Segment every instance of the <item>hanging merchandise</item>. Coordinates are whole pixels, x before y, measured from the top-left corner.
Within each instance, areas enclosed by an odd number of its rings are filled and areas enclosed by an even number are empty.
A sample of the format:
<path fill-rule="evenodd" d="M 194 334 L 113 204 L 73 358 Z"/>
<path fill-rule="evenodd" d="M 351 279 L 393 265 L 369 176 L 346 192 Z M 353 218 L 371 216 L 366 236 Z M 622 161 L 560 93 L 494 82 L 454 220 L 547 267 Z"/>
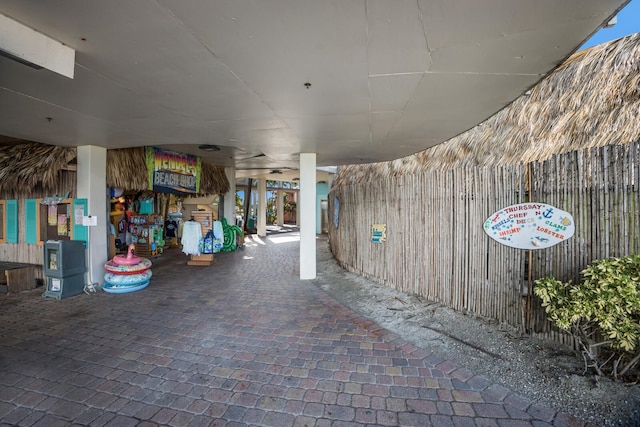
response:
<path fill-rule="evenodd" d="M 222 239 L 218 239 L 214 237 L 213 240 L 213 253 L 219 253 L 222 249 L 223 245 L 223 241 Z"/>
<path fill-rule="evenodd" d="M 218 253 L 222 250 L 224 239 L 224 233 L 222 223 L 221 221 L 214 221 L 213 226 L 213 253 Z"/>
<path fill-rule="evenodd" d="M 166 237 L 169 238 L 177 237 L 178 226 L 178 222 L 175 218 L 170 218 L 165 221 L 165 229 Z"/>
<path fill-rule="evenodd" d="M 213 232 L 210 228 L 205 236 L 203 240 L 203 246 L 200 251 L 204 254 L 212 254 L 213 252 Z"/>
<path fill-rule="evenodd" d="M 141 214 L 152 214 L 153 212 L 153 198 L 149 197 L 144 197 L 146 198 L 140 198 L 139 201 L 138 208 L 138 212 Z"/>
<path fill-rule="evenodd" d="M 202 229 L 200 223 L 195 221 L 186 221 L 183 226 L 181 243 L 183 247 L 181 251 L 187 255 L 200 255 L 200 240 L 202 236 Z"/>
<path fill-rule="evenodd" d="M 213 228 L 213 234 L 215 238 L 223 240 L 224 238 L 224 233 L 223 226 L 221 221 L 214 221 Z"/>

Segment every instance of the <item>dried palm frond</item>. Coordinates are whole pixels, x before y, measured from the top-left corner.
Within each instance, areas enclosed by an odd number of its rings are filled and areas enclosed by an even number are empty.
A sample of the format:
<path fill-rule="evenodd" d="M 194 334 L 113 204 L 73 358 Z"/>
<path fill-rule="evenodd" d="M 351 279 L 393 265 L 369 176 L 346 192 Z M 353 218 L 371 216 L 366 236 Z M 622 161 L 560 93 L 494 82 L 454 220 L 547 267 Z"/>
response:
<path fill-rule="evenodd" d="M 107 169 L 106 176 L 107 186 L 115 188 L 122 188 L 128 190 L 144 191 L 149 189 L 145 147 L 133 147 L 135 148 L 115 149 L 107 150 Z"/>
<path fill-rule="evenodd" d="M 68 181 L 63 174 L 76 157 L 76 148 L 57 146 L 29 142 L 20 144 L 0 147 L 0 193 L 6 197 L 41 197 L 59 192 L 61 181 Z M 75 184 L 72 188 L 67 188 L 64 192 L 75 193 Z"/>

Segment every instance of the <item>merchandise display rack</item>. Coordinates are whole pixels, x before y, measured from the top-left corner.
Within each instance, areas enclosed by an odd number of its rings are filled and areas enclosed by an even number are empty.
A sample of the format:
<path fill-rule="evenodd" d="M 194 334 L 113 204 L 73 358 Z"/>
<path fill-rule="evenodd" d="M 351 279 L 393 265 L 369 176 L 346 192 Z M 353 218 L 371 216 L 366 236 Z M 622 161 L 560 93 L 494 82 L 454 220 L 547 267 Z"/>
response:
<path fill-rule="evenodd" d="M 207 232 L 213 228 L 213 211 L 192 211 L 191 216 L 194 221 L 200 222 L 202 233 L 202 237 L 206 236 Z M 187 265 L 200 266 L 209 266 L 216 263 L 216 259 L 214 254 L 203 254 L 199 255 L 190 255 L 190 259 L 187 261 Z"/>
<path fill-rule="evenodd" d="M 157 255 L 159 251 L 159 235 L 162 231 L 163 224 L 162 217 L 156 214 L 149 215 L 141 214 L 137 214 L 130 217 L 129 228 L 129 232 L 132 237 L 131 243 L 135 244 L 135 255 L 141 257 L 149 257 Z"/>

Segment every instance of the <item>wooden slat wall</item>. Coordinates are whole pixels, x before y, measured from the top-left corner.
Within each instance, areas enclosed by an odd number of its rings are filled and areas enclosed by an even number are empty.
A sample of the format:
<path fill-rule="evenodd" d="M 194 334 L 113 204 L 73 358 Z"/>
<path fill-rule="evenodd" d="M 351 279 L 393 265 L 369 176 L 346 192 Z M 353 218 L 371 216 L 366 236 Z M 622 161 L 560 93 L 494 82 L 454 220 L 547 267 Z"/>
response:
<path fill-rule="evenodd" d="M 13 193 L 3 195 L 7 198 L 14 198 L 18 199 L 18 216 L 19 220 L 18 231 L 18 244 L 0 244 L 0 260 L 4 261 L 26 263 L 42 266 L 44 257 L 43 246 L 25 243 L 25 237 L 26 233 L 25 226 L 25 199 L 30 198 L 39 198 L 45 196 L 41 194 L 14 194 Z M 76 189 L 76 171 L 60 171 L 58 186 L 55 191 L 55 195 L 62 195 L 70 192 L 69 197 L 75 197 Z M 42 268 L 40 267 L 35 269 L 35 279 L 44 279 Z"/>
<path fill-rule="evenodd" d="M 460 311 L 466 311 L 561 341 L 567 338 L 551 328 L 538 301 L 529 295 L 530 287 L 527 268 L 531 268 L 531 280 L 551 275 L 562 280 L 579 280 L 579 272 L 594 259 L 640 252 L 640 209 L 639 186 L 640 164 L 638 143 L 558 155 L 544 162 L 510 167 L 476 168 L 424 172 L 336 188 L 329 199 L 332 213 L 335 195 L 339 200 L 339 228 L 330 222 L 330 246 L 336 258 L 345 268 L 394 288 L 438 302 Z M 491 214 L 509 205 L 527 201 L 538 201 L 556 206 L 573 214 L 576 225 L 576 236 L 547 250 L 529 252 L 507 247 L 487 237 L 483 229 L 483 222 Z M 371 224 L 387 224 L 387 242 L 371 243 Z"/>
<path fill-rule="evenodd" d="M 18 228 L 18 243 L 14 244 L 0 244 L 0 260 L 5 261 L 32 264 L 42 266 L 44 255 L 42 246 L 25 243 L 25 199 L 19 199 L 18 202 L 19 223 Z M 43 279 L 42 268 L 35 268 L 35 278 L 39 279 Z"/>

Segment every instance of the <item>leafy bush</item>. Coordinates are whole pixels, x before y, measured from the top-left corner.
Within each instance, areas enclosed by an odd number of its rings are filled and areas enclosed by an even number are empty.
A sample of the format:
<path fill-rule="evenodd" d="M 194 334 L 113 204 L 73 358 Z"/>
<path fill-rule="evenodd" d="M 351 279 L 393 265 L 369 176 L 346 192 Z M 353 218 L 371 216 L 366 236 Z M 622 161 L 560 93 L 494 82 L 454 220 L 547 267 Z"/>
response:
<path fill-rule="evenodd" d="M 554 325 L 572 335 L 581 349 L 586 367 L 594 369 L 598 375 L 608 375 L 618 379 L 631 373 L 640 360 L 640 255 L 595 261 L 582 272 L 583 280 L 580 284 L 564 283 L 553 278 L 544 278 L 535 281 L 534 293 L 541 299 L 550 320 Z"/>

